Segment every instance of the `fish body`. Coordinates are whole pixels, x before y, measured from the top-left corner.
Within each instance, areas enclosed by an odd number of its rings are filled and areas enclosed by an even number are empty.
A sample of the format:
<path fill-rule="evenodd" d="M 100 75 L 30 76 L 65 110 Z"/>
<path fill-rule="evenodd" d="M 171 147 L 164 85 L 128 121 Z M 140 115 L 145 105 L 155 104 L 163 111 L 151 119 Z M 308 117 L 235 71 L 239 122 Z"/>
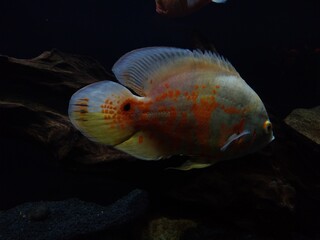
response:
<path fill-rule="evenodd" d="M 128 53 L 118 60 L 112 69 L 121 84 L 109 81 L 98 82 L 81 89 L 73 95 L 70 101 L 69 114 L 72 123 L 85 135 L 94 141 L 113 146 L 138 158 L 148 160 L 155 160 L 175 155 L 184 155 L 199 159 L 206 159 L 188 165 L 188 169 L 208 166 L 218 161 L 239 157 L 262 148 L 273 139 L 272 128 L 265 108 L 260 98 L 246 83 L 230 63 L 214 53 L 163 47 L 139 49 Z M 135 92 L 134 95 L 128 88 Z"/>
<path fill-rule="evenodd" d="M 197 10 L 210 3 L 211 2 L 221 3 L 227 1 L 225 0 L 156 0 L 156 10 L 158 14 L 174 17 L 186 15 L 191 13 Z"/>

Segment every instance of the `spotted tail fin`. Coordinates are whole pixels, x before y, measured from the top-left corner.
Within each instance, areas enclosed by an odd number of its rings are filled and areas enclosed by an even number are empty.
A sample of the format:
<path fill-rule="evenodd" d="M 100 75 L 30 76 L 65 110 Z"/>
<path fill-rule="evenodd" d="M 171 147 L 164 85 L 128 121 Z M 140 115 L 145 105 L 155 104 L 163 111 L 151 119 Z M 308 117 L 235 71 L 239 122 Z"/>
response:
<path fill-rule="evenodd" d="M 69 105 L 69 117 L 73 125 L 92 141 L 94 141 L 113 146 L 122 143 L 131 137 L 135 131 L 132 123 L 133 119 L 126 117 L 125 111 L 126 111 L 124 104 L 128 99 L 136 97 L 127 89 L 118 83 L 110 81 L 102 81 L 100 82 L 94 83 L 83 88 L 76 92 L 71 98 Z"/>

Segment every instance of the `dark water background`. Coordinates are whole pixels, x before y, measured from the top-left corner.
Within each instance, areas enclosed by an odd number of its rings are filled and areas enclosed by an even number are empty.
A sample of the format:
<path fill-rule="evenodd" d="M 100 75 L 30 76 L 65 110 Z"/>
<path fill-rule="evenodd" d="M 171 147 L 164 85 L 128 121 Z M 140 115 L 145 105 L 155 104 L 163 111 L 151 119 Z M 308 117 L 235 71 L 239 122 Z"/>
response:
<path fill-rule="evenodd" d="M 0 2 L 0 54 L 18 58 L 33 58 L 45 51 L 54 48 L 70 53 L 90 56 L 96 59 L 109 71 L 114 63 L 122 54 L 137 48 L 152 46 L 172 46 L 186 48 L 195 48 L 194 38 L 199 37 L 205 43 L 212 43 L 219 53 L 225 57 L 234 65 L 241 75 L 260 96 L 269 109 L 281 119 L 296 107 L 312 107 L 320 104 L 320 0 L 282 0 L 278 1 L 244 0 L 230 0 L 225 4 L 210 4 L 194 14 L 186 17 L 173 19 L 161 17 L 156 13 L 154 0 L 142 0 L 68 1 L 64 0 L 46 1 L 22 1 L 14 0 Z M 2 164 L 0 171 L 0 199 L 0 209 L 8 208 L 27 200 L 32 201 L 43 199 L 57 200 L 69 197 L 79 197 L 85 200 L 99 199 L 99 202 L 110 202 L 134 188 L 124 179 L 115 185 L 111 177 L 107 177 L 103 174 L 73 173 L 65 173 L 63 169 L 52 168 L 50 161 L 42 161 L 46 158 L 50 158 L 46 150 L 18 137 L 0 138 Z M 106 194 L 103 189 L 109 189 Z M 14 149 L 15 145 L 20 147 Z"/>
<path fill-rule="evenodd" d="M 205 41 L 213 44 L 219 53 L 229 59 L 243 77 L 257 92 L 261 96 L 265 103 L 275 109 L 279 114 L 284 115 L 296 107 L 310 107 L 320 103 L 320 33 L 319 29 L 320 21 L 320 0 L 286 0 L 278 1 L 230 0 L 225 4 L 210 4 L 194 14 L 183 18 L 171 19 L 161 17 L 156 13 L 154 0 L 124 1 L 117 0 L 109 1 L 20 1 L 14 0 L 0 3 L 0 16 L 0 53 L 19 58 L 31 58 L 39 55 L 42 51 L 54 48 L 71 53 L 88 55 L 98 60 L 107 70 L 111 70 L 112 65 L 123 54 L 133 49 L 150 46 L 173 46 L 187 48 L 194 48 L 193 39 L 195 35 L 201 36 Z"/>

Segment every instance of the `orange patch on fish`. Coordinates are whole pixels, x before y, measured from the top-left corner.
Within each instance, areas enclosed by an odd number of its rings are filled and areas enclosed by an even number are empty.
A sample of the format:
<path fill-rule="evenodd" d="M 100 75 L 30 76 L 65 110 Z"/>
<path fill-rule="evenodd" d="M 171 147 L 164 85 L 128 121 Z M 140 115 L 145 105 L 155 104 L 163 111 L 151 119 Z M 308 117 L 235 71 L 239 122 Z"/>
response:
<path fill-rule="evenodd" d="M 195 123 L 197 127 L 196 130 L 197 128 L 196 134 L 197 132 L 197 138 L 201 145 L 206 145 L 209 139 L 210 134 L 208 130 L 210 129 L 210 123 L 212 114 L 214 111 L 219 105 L 215 100 L 213 96 L 209 97 L 211 98 L 201 98 L 199 102 L 200 103 L 194 103 L 191 110 L 195 118 Z M 205 129 L 209 129 L 205 131 L 202 130 Z"/>
<path fill-rule="evenodd" d="M 174 96 L 174 92 L 171 90 L 169 90 L 168 95 L 169 98 L 173 98 Z"/>
<path fill-rule="evenodd" d="M 227 107 L 226 108 L 223 104 L 221 107 L 221 108 L 225 113 L 232 114 L 241 114 L 242 112 L 242 110 L 240 110 L 233 106 Z"/>
<path fill-rule="evenodd" d="M 190 93 L 187 97 L 187 101 L 188 100 L 195 102 L 197 100 L 199 93 L 194 91 L 192 91 L 191 94 Z"/>
<path fill-rule="evenodd" d="M 157 96 L 155 100 L 157 101 L 161 101 L 165 100 L 168 96 L 167 92 L 162 93 L 161 95 Z"/>
<path fill-rule="evenodd" d="M 244 129 L 245 123 L 245 119 L 242 118 L 239 123 L 235 124 L 232 129 L 233 132 L 237 133 L 241 133 Z"/>
<path fill-rule="evenodd" d="M 175 107 L 171 107 L 170 111 L 169 109 L 169 115 L 168 122 L 169 126 L 170 124 L 174 124 L 176 120 L 177 116 L 177 111 Z"/>

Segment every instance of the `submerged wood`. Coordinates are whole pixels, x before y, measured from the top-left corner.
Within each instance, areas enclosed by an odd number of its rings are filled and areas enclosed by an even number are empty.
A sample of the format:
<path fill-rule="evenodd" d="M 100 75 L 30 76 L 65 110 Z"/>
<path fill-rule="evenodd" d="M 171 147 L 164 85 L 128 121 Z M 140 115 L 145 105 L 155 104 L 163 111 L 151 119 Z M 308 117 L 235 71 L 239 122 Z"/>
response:
<path fill-rule="evenodd" d="M 108 161 L 123 158 L 128 158 L 128 155 L 120 152 L 109 147 L 100 145 L 92 142 L 81 135 L 72 125 L 67 117 L 68 103 L 72 94 L 79 89 L 84 86 L 97 81 L 105 79 L 112 79 L 112 75 L 107 73 L 101 65 L 92 58 L 68 54 L 63 53 L 57 50 L 43 52 L 39 57 L 31 59 L 20 59 L 4 56 L 0 56 L 0 77 L 2 86 L 0 92 L 1 132 L 11 135 L 19 133 L 19 135 L 24 134 L 37 141 L 49 149 L 58 161 L 75 161 L 89 163 Z"/>

